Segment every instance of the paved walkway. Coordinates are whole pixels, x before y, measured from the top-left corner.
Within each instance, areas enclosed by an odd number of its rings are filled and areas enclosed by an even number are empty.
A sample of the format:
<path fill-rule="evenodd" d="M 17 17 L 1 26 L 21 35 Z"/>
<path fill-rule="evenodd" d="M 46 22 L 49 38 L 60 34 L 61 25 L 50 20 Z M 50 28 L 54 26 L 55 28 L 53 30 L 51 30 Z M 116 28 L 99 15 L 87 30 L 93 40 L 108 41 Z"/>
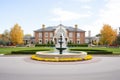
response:
<path fill-rule="evenodd" d="M 66 62 L 60 63 L 62 62 L 57 63 L 55 62 L 49 63 L 51 62 L 45 62 L 35 61 L 30 59 L 30 56 L 1 56 L 0 59 L 0 80 L 120 80 L 120 57 L 104 56 L 94 56 L 94 58 L 93 59 L 89 61 L 77 62 Z"/>

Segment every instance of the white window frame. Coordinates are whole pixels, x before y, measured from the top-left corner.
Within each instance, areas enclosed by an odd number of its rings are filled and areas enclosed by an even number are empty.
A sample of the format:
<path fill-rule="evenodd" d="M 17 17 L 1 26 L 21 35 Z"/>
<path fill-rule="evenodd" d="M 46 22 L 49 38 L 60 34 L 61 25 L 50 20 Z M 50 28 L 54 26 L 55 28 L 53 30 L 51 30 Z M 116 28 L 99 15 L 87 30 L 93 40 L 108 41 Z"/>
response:
<path fill-rule="evenodd" d="M 80 44 L 80 39 L 77 39 L 77 44 Z"/>
<path fill-rule="evenodd" d="M 50 36 L 50 38 L 53 37 L 53 33 L 51 31 Z"/>
<path fill-rule="evenodd" d="M 48 37 L 48 32 L 45 32 L 45 37 Z"/>
<path fill-rule="evenodd" d="M 39 44 L 42 44 L 42 39 L 39 39 Z M 40 43 L 40 41 L 41 41 L 41 42 Z"/>
<path fill-rule="evenodd" d="M 80 38 L 80 33 L 77 33 L 77 38 Z"/>
<path fill-rule="evenodd" d="M 71 31 L 69 34 L 70 39 L 71 38 L 73 37 L 73 33 Z"/>
<path fill-rule="evenodd" d="M 39 33 L 39 38 L 42 38 L 42 33 Z"/>

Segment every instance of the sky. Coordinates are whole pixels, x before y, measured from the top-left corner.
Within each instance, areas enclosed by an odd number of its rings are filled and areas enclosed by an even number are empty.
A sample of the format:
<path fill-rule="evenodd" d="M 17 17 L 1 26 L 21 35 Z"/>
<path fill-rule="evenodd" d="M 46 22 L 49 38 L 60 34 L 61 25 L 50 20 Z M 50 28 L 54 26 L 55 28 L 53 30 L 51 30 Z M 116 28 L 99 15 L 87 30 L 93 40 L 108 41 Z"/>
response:
<path fill-rule="evenodd" d="M 46 27 L 51 26 L 56 26 L 60 24 L 62 24 L 66 26 L 73 26 L 73 28 L 75 24 L 77 24 L 79 28 L 86 31 L 86 36 L 88 36 L 88 32 L 90 29 L 91 33 L 91 36 L 96 36 L 94 35 L 99 34 L 103 26 L 103 24 L 107 24 L 111 25 L 113 29 L 118 29 L 119 26 L 120 28 L 120 0 L 0 0 L 0 34 L 2 34 L 6 29 L 10 31 L 11 29 L 16 23 L 19 24 L 24 31 L 24 34 L 29 34 L 34 35 L 34 30 L 40 29 L 42 26 L 42 24 L 45 24 Z"/>

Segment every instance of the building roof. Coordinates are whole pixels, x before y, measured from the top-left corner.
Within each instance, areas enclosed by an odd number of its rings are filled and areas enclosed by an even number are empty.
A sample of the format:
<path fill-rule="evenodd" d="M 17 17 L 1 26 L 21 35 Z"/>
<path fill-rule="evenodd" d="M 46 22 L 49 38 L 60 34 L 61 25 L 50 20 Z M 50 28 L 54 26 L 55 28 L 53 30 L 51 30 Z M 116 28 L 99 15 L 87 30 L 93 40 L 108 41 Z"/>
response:
<path fill-rule="evenodd" d="M 75 27 L 69 26 L 65 26 L 61 24 L 57 25 L 59 26 L 49 26 L 45 28 L 44 29 L 44 31 L 54 31 L 57 27 L 61 26 L 65 28 L 67 29 L 65 30 L 71 31 L 75 31 Z M 42 28 L 35 30 L 35 32 L 42 32 L 43 30 Z M 85 32 L 85 31 L 78 28 L 77 27 L 77 32 Z"/>
<path fill-rule="evenodd" d="M 35 37 L 33 37 L 30 35 L 25 35 L 23 39 L 26 40 L 35 39 Z"/>

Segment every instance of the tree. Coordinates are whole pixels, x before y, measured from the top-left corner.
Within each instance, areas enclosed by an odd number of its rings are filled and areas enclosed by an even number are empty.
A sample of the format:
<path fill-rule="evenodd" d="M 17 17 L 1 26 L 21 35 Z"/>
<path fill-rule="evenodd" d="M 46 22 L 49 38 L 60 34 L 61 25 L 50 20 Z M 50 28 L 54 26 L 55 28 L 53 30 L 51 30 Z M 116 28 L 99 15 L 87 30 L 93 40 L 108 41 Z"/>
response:
<path fill-rule="evenodd" d="M 23 38 L 24 36 L 23 31 L 19 25 L 17 24 L 16 23 L 12 29 L 11 28 L 10 35 L 12 43 L 16 45 L 17 44 L 23 44 Z"/>
<path fill-rule="evenodd" d="M 100 37 L 101 35 L 102 34 L 97 34 L 96 37 Z"/>
<path fill-rule="evenodd" d="M 0 45 L 9 45 L 10 41 L 10 34 L 8 30 L 6 30 L 2 33 L 4 34 L 1 34 L 0 39 Z"/>
<path fill-rule="evenodd" d="M 9 41 L 10 39 L 10 32 L 7 30 L 5 30 L 3 34 L 4 39 L 5 41 Z"/>
<path fill-rule="evenodd" d="M 118 35 L 114 43 L 118 45 L 120 45 L 120 35 Z"/>
<path fill-rule="evenodd" d="M 100 42 L 101 43 L 105 45 L 109 45 L 113 43 L 113 41 L 117 40 L 116 39 L 117 33 L 117 31 L 113 29 L 112 28 L 110 25 L 106 24 L 105 23 L 102 29 L 100 35 L 101 33 Z"/>

